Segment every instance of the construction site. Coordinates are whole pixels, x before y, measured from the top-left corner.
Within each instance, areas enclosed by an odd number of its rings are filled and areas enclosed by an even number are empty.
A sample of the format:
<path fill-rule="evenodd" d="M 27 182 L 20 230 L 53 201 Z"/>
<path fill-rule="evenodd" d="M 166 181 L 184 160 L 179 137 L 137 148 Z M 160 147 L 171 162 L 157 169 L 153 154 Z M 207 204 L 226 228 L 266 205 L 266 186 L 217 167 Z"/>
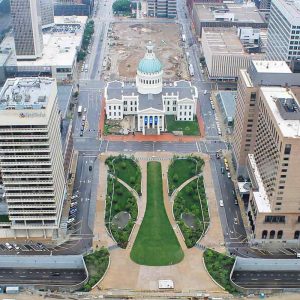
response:
<path fill-rule="evenodd" d="M 155 46 L 154 50 L 156 55 L 163 65 L 164 73 L 163 80 L 181 80 L 179 79 L 189 80 L 188 68 L 181 39 L 180 29 L 177 23 L 157 23 L 153 24 L 149 23 L 114 23 L 109 30 L 108 37 L 108 50 L 109 56 L 106 57 L 103 63 L 103 73 L 105 81 L 118 80 L 127 81 L 134 80 L 138 64 L 145 54 L 146 44 L 151 40 Z"/>

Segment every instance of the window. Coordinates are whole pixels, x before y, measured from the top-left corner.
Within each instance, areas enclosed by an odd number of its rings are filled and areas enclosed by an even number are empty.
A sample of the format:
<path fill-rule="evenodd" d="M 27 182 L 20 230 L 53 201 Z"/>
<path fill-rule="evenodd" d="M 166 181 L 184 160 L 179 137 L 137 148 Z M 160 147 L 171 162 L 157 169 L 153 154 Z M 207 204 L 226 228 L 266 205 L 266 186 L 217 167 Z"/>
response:
<path fill-rule="evenodd" d="M 282 239 L 283 233 L 282 229 L 281 231 L 280 229 L 277 234 L 277 239 Z"/>
<path fill-rule="evenodd" d="M 262 233 L 262 239 L 266 239 L 268 234 L 268 231 L 266 230 L 265 229 Z"/>
<path fill-rule="evenodd" d="M 294 239 L 299 239 L 300 235 L 300 231 L 295 231 L 294 235 Z"/>
<path fill-rule="evenodd" d="M 127 105 L 127 101 L 122 102 L 125 104 L 123 105 Z"/>
<path fill-rule="evenodd" d="M 270 239 L 274 239 L 275 237 L 275 231 L 273 230 L 271 231 L 270 232 Z"/>
<path fill-rule="evenodd" d="M 265 216 L 265 223 L 285 223 L 285 216 Z"/>
<path fill-rule="evenodd" d="M 285 147 L 284 153 L 285 155 L 289 155 L 291 152 L 291 144 L 286 144 Z"/>

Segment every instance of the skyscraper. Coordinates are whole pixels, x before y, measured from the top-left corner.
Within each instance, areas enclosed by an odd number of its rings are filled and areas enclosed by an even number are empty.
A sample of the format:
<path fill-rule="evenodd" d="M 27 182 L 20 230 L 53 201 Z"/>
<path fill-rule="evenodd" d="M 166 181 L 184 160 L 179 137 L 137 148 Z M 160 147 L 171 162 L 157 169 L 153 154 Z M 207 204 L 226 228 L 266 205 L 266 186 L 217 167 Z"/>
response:
<path fill-rule="evenodd" d="M 43 44 L 42 28 L 41 17 L 40 4 L 40 0 L 11 0 L 11 9 L 12 25 L 14 33 L 15 47 L 16 51 L 17 59 L 22 60 L 33 60 L 37 58 L 42 56 Z"/>
<path fill-rule="evenodd" d="M 267 58 L 269 60 L 283 60 L 289 62 L 296 58 L 300 58 L 300 0 L 272 0 L 271 5 L 270 16 L 268 30 Z"/>
<path fill-rule="evenodd" d="M 147 1 L 148 7 L 148 16 L 168 18 L 176 18 L 177 14 L 176 7 L 176 0 L 149 0 Z"/>
<path fill-rule="evenodd" d="M 65 192 L 65 183 L 60 128 L 60 117 L 57 104 L 57 88 L 55 79 L 49 78 L 16 78 L 8 79 L 0 92 L 0 166 L 2 174 L 11 228 L 17 236 L 54 237 L 59 228 Z"/>
<path fill-rule="evenodd" d="M 46 28 L 54 25 L 54 7 L 53 0 L 40 0 L 41 18 L 42 24 L 42 28 Z"/>

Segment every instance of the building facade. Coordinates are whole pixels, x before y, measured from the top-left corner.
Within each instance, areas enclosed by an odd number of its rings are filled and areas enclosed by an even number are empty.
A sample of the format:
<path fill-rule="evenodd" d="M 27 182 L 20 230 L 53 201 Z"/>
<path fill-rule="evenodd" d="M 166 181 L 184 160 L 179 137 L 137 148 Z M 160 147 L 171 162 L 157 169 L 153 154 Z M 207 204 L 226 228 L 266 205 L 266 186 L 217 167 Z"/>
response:
<path fill-rule="evenodd" d="M 178 81 L 167 84 L 162 82 L 163 71 L 161 63 L 156 57 L 153 51 L 153 45 L 149 42 L 145 56 L 139 63 L 135 83 L 126 84 L 119 81 L 109 82 L 105 88 L 106 112 L 107 119 L 112 120 L 121 120 L 126 116 L 132 116 L 136 125 L 134 130 L 147 134 L 159 134 L 166 131 L 165 115 L 174 115 L 177 120 L 193 121 L 196 111 L 198 92 L 196 87 L 192 86 L 190 82 L 184 81 Z"/>
<path fill-rule="evenodd" d="M 268 60 L 281 60 L 289 62 L 294 59 L 300 58 L 300 5 L 299 1 L 287 0 L 272 0 L 271 4 L 270 15 L 268 30 L 268 34 L 267 57 Z"/>
<path fill-rule="evenodd" d="M 90 16 L 92 13 L 94 6 L 94 0 L 54 0 L 54 15 L 57 16 Z"/>
<path fill-rule="evenodd" d="M 233 161 L 237 170 L 237 174 L 242 176 L 247 177 L 246 162 L 249 153 L 254 153 L 255 142 L 258 118 L 257 95 L 262 86 L 300 86 L 300 73 L 293 73 L 285 62 L 281 61 L 252 61 L 249 68 L 246 70 L 240 70 L 240 75 L 238 79 L 236 107 L 234 121 L 233 141 L 232 145 L 233 155 Z"/>
<path fill-rule="evenodd" d="M 42 24 L 42 28 L 47 28 L 53 26 L 54 26 L 54 7 L 53 0 L 40 0 L 41 16 Z"/>
<path fill-rule="evenodd" d="M 147 4 L 148 10 L 147 12 L 148 16 L 156 17 L 169 18 L 176 18 L 177 14 L 176 6 L 177 2 L 176 0 L 147 0 Z"/>
<path fill-rule="evenodd" d="M 60 131 L 60 116 L 57 104 L 57 89 L 55 79 L 45 78 L 16 78 L 7 80 L 0 93 L 0 165 L 11 226 L 9 230 L 13 232 L 14 236 L 27 237 L 57 238 L 65 195 L 65 182 L 62 149 Z M 13 233 L 5 233 L 8 237 Z"/>
<path fill-rule="evenodd" d="M 15 47 L 16 51 L 17 59 L 32 60 L 36 59 L 42 56 L 43 46 L 42 26 L 40 4 L 40 0 L 11 0 L 11 12 L 12 26 L 14 34 Z"/>

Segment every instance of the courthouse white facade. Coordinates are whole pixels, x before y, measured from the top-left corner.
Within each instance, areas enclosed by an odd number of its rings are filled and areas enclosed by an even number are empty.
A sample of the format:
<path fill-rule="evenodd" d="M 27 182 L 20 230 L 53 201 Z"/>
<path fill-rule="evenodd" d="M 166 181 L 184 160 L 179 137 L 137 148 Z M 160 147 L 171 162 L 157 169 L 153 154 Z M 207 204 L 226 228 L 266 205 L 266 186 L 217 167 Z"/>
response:
<path fill-rule="evenodd" d="M 137 131 L 141 131 L 144 134 L 150 133 L 159 134 L 166 130 L 165 115 L 174 115 L 177 120 L 193 121 L 196 113 L 196 109 L 198 94 L 196 87 L 192 86 L 190 82 L 184 81 L 176 81 L 173 83 L 164 84 L 162 78 L 163 72 L 162 65 L 153 52 L 153 45 L 149 42 L 145 56 L 139 63 L 136 78 L 136 82 L 130 84 L 119 81 L 109 82 L 105 88 L 106 114 L 107 119 L 112 120 L 121 120 L 128 115 L 134 116 Z"/>

